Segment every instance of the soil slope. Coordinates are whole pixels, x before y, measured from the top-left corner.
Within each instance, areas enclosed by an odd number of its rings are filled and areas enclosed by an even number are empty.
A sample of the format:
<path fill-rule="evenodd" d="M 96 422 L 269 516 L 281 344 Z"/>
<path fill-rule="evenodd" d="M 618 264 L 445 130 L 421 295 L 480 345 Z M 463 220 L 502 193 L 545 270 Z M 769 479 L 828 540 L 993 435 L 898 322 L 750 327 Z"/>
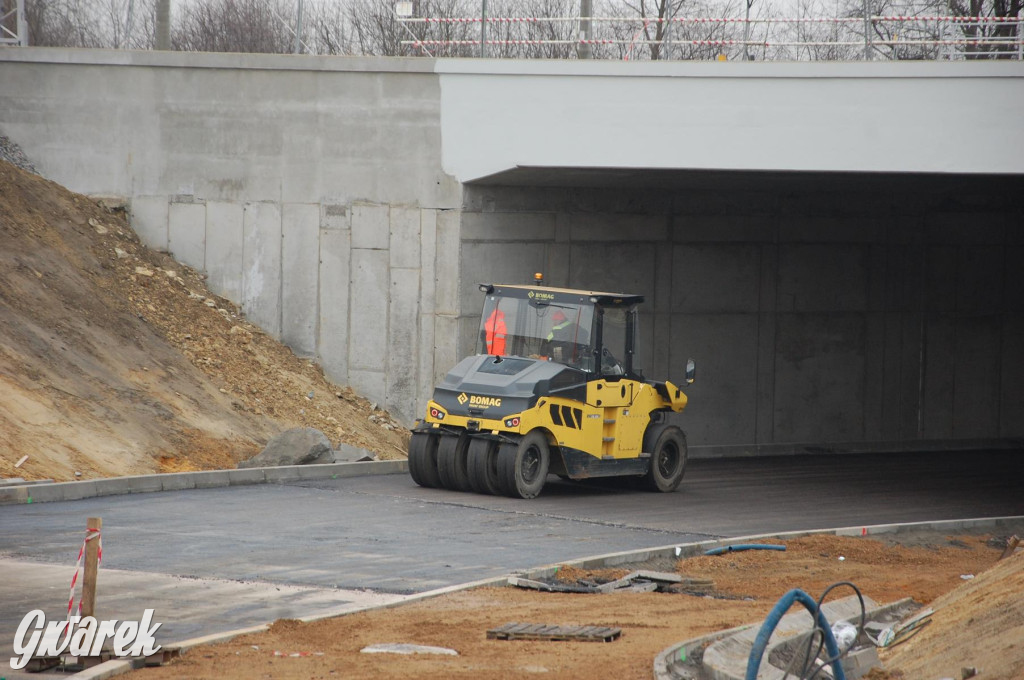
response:
<path fill-rule="evenodd" d="M 294 357 L 291 351 L 244 320 L 235 305 L 208 292 L 199 273 L 141 245 L 122 214 L 0 160 L 0 477 L 70 480 L 144 473 L 229 467 L 259 452 L 270 437 L 288 427 L 309 426 L 322 430 L 336 444 L 342 441 L 374 451 L 383 459 L 404 456 L 407 432 L 382 411 L 374 411 L 366 400 L 327 381 L 314 363 Z M 13 467 L 24 454 L 30 457 L 20 468 Z"/>

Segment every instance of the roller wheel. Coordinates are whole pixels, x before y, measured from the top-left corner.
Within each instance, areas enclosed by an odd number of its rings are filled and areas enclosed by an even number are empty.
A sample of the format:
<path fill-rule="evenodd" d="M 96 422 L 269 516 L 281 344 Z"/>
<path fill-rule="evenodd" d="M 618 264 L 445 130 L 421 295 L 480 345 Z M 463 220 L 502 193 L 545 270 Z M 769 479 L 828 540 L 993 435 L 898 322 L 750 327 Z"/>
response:
<path fill-rule="evenodd" d="M 680 484 L 684 475 L 687 462 L 687 446 L 685 436 L 682 430 L 674 426 L 661 424 L 650 427 L 644 437 L 644 451 L 651 452 L 650 467 L 644 478 L 645 485 L 652 491 L 667 492 L 675 491 Z"/>
<path fill-rule="evenodd" d="M 473 491 L 482 494 L 499 495 L 503 493 L 499 478 L 497 466 L 499 443 L 495 440 L 480 438 L 471 438 L 468 450 L 468 469 L 470 486 Z"/>
<path fill-rule="evenodd" d="M 544 485 L 548 472 L 550 460 L 550 453 L 547 438 L 543 432 L 536 430 L 523 437 L 517 444 L 503 444 L 499 447 L 497 468 L 502 491 L 505 495 L 527 499 L 537 497 Z"/>
<path fill-rule="evenodd" d="M 440 438 L 437 451 L 437 468 L 441 485 L 447 489 L 458 491 L 470 491 L 470 484 L 467 466 L 467 456 L 470 437 L 464 433 L 457 436 L 445 436 Z"/>
<path fill-rule="evenodd" d="M 438 436 L 432 433 L 414 432 L 410 439 L 408 460 L 410 474 L 415 482 L 419 485 L 425 487 L 437 488 L 441 486 L 437 466 Z"/>

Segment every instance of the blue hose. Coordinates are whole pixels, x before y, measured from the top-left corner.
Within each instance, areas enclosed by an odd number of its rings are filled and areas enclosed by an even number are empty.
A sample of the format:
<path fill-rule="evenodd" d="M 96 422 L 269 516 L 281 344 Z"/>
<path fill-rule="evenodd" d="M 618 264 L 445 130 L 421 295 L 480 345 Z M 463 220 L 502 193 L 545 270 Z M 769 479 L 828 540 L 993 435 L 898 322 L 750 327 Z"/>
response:
<path fill-rule="evenodd" d="M 747 550 L 767 550 L 786 551 L 786 545 L 762 544 L 735 544 L 737 545 L 726 546 L 707 550 L 703 555 L 718 555 L 729 552 L 733 552 Z"/>
<path fill-rule="evenodd" d="M 830 626 L 816 601 L 803 591 L 799 589 L 792 589 L 780 599 L 765 620 L 755 640 L 749 656 L 745 680 L 756 680 L 761 661 L 770 638 L 781 618 L 797 600 L 813 615 L 817 617 L 817 625 L 822 631 L 827 652 L 831 658 L 836 659 L 831 663 L 835 680 L 845 680 L 845 675 L 839 659 L 839 650 Z"/>

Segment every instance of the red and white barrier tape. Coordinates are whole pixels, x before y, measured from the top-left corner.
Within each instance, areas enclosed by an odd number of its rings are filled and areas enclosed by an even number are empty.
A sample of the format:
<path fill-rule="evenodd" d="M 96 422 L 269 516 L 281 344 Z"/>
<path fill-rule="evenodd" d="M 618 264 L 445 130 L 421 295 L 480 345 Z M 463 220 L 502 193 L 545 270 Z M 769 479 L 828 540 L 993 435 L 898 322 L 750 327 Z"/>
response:
<path fill-rule="evenodd" d="M 80 549 L 76 563 L 75 571 L 71 581 L 70 592 L 67 614 L 67 620 L 70 620 L 73 608 L 75 588 L 85 550 L 88 542 L 94 539 L 98 540 L 97 568 L 102 560 L 102 548 L 101 531 L 98 529 L 86 528 L 86 536 Z M 81 614 L 82 608 L 82 602 L 80 597 L 77 614 Z"/>

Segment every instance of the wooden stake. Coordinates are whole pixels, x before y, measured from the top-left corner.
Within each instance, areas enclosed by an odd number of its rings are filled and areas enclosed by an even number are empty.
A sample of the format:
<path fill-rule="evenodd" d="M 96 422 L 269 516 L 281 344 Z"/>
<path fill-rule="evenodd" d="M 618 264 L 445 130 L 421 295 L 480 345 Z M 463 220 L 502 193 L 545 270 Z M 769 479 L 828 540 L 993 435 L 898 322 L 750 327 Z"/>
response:
<path fill-rule="evenodd" d="M 94 616 L 98 565 L 99 537 L 89 540 L 86 545 L 82 600 L 82 616 Z M 87 518 L 87 529 L 99 531 L 102 526 L 102 518 Z"/>

